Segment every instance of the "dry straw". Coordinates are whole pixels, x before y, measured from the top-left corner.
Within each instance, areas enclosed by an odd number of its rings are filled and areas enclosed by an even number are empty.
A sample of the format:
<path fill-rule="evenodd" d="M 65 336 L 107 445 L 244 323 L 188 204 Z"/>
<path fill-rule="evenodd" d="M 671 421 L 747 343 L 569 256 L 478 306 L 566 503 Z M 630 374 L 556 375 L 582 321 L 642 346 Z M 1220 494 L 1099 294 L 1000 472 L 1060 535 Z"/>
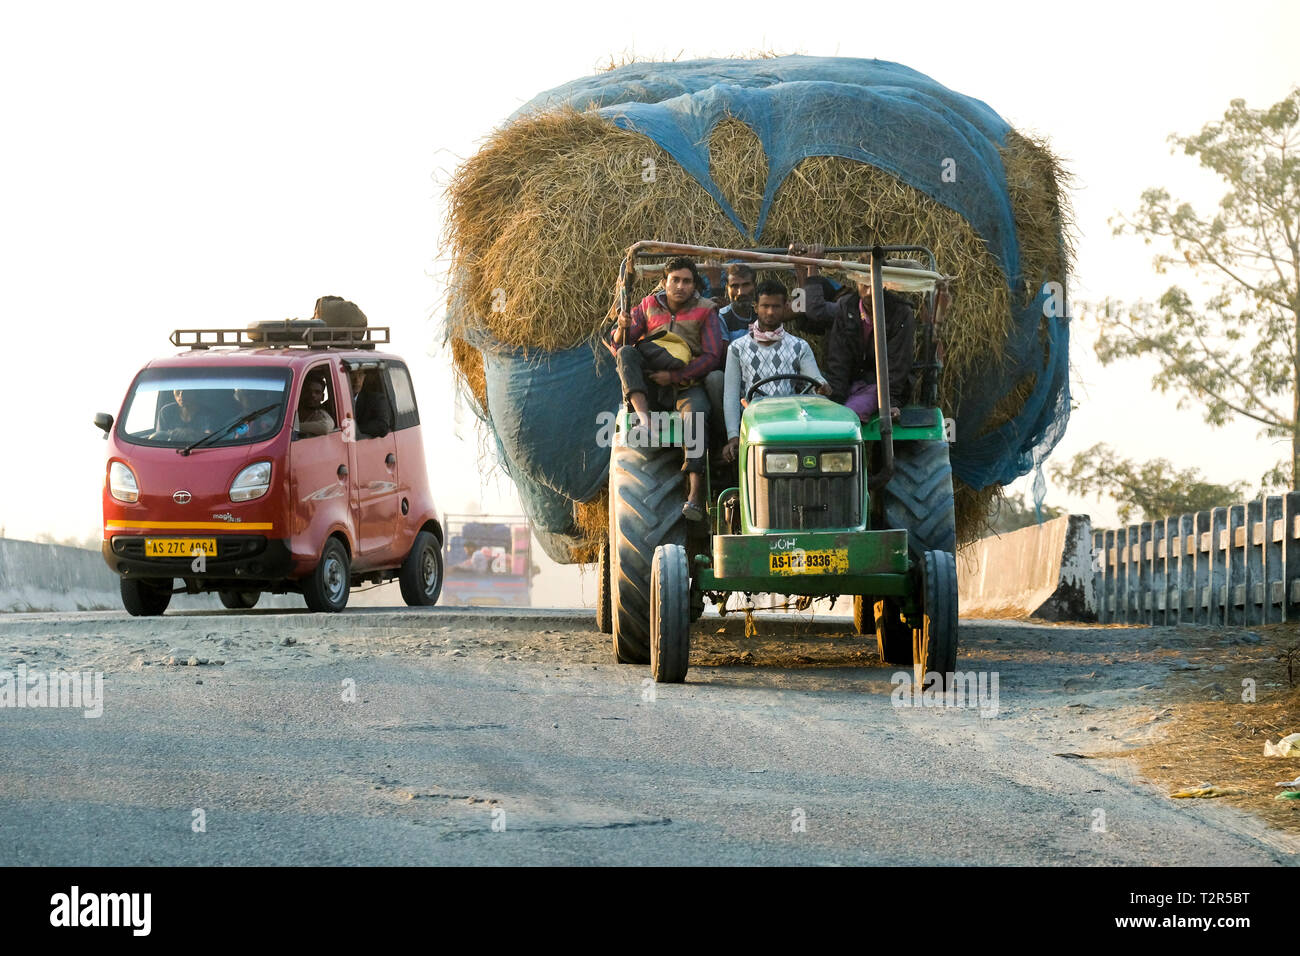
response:
<path fill-rule="evenodd" d="M 1043 143 L 1013 131 L 1002 154 L 1020 242 L 1025 282 L 1013 301 L 1005 278 L 986 244 L 961 216 L 882 170 L 842 158 L 813 156 L 799 163 L 779 188 L 760 238 L 742 235 L 698 182 L 648 138 L 616 127 L 593 113 L 564 109 L 524 118 L 498 131 L 456 174 L 448 190 L 453 284 L 448 334 L 461 383 L 486 407 L 481 355 L 468 342 L 488 339 L 526 350 L 556 350 L 590 341 L 606 325 L 619 263 L 626 248 L 638 239 L 653 238 L 712 246 L 785 245 L 790 242 L 924 244 L 934 251 L 941 270 L 955 277 L 955 294 L 943 332 L 946 352 L 940 402 L 951 408 L 959 380 L 972 369 L 1002 366 L 1013 313 L 1044 281 L 1064 282 L 1069 263 L 1069 211 L 1060 189 L 1066 174 Z M 768 171 L 767 159 L 753 130 L 729 117 L 716 126 L 710 138 L 710 174 L 748 229 L 756 222 Z M 972 541 L 984 527 L 996 489 L 957 488 L 958 538 Z M 1030 376 L 1000 401 L 984 429 L 991 430 L 1016 416 L 1033 384 Z M 594 539 L 604 530 L 604 510 L 592 502 L 580 510 L 582 531 Z"/>

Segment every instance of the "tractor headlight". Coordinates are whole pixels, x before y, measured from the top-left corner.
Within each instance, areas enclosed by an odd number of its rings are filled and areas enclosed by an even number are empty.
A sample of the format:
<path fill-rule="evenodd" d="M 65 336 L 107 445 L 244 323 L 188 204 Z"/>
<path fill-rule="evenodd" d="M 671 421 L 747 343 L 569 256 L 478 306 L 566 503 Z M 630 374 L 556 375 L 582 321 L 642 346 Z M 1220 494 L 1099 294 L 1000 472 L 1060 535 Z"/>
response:
<path fill-rule="evenodd" d="M 229 492 L 230 499 L 235 502 L 246 501 L 258 498 L 265 494 L 269 488 L 271 476 L 271 463 L 264 461 L 249 466 L 240 471 L 232 483 Z"/>
<path fill-rule="evenodd" d="M 764 457 L 764 470 L 766 474 L 794 474 L 798 472 L 798 455 L 793 453 L 767 453 Z"/>
<path fill-rule="evenodd" d="M 129 466 L 119 461 L 113 461 L 109 469 L 108 484 L 111 496 L 120 501 L 133 503 L 139 500 L 139 490 L 136 478 Z"/>
<path fill-rule="evenodd" d="M 820 454 L 820 470 L 824 473 L 847 473 L 852 471 L 854 460 L 853 451 L 841 451 L 839 452 L 828 452 Z"/>

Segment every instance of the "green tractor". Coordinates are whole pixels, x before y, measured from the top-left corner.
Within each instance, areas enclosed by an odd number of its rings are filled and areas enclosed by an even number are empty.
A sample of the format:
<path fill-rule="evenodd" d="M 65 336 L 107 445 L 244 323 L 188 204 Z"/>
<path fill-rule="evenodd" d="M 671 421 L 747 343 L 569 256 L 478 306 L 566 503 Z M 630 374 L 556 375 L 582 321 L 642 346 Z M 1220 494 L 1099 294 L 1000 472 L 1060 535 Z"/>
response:
<path fill-rule="evenodd" d="M 621 296 L 627 302 L 642 258 L 681 255 L 748 261 L 755 270 L 814 265 L 872 284 L 874 302 L 882 302 L 884 288 L 924 296 L 918 319 L 917 403 L 904 406 L 897 422 L 887 413 L 862 424 L 855 412 L 810 391 L 818 383 L 803 376 L 778 376 L 755 383 L 746 399 L 739 435 L 738 485 L 719 477 L 728 473 L 715 461 L 709 469 L 709 514 L 705 522 L 683 520 L 684 480 L 681 458 L 682 423 L 672 415 L 670 440 L 649 442 L 629 431 L 626 407 L 619 412 L 609 474 L 609 536 L 601 551 L 597 623 L 611 636 L 619 662 L 649 664 L 656 682 L 681 682 L 687 674 L 691 624 L 703 611 L 706 595 L 720 606 L 730 592 L 823 596 L 852 595 L 856 632 L 875 633 L 881 657 L 887 664 L 913 667 L 918 688 L 937 679 L 941 687 L 956 667 L 958 616 L 953 488 L 944 419 L 937 403 L 940 345 L 937 333 L 948 296 L 947 279 L 936 271 L 933 253 L 921 246 L 832 247 L 825 254 L 867 254 L 864 261 L 795 257 L 774 249 L 723 249 L 641 241 L 630 248 L 620 270 Z M 878 395 L 890 395 L 884 321 L 874 323 Z M 761 385 L 791 379 L 800 394 L 752 399 Z M 925 256 L 929 265 L 889 257 L 901 254 Z"/>

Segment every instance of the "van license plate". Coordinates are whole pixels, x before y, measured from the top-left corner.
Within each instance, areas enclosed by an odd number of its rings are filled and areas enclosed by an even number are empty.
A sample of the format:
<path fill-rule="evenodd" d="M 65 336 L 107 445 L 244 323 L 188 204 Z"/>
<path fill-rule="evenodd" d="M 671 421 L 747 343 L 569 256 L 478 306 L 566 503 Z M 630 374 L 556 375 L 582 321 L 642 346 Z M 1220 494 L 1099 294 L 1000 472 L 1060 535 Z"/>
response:
<path fill-rule="evenodd" d="M 846 548 L 832 550 L 795 551 L 784 553 L 774 553 L 770 555 L 770 572 L 777 574 L 805 574 L 848 573 L 848 552 Z"/>
<path fill-rule="evenodd" d="M 207 557 L 215 557 L 217 553 L 216 538 L 147 538 L 145 542 L 145 557 L 191 557 L 200 552 Z"/>

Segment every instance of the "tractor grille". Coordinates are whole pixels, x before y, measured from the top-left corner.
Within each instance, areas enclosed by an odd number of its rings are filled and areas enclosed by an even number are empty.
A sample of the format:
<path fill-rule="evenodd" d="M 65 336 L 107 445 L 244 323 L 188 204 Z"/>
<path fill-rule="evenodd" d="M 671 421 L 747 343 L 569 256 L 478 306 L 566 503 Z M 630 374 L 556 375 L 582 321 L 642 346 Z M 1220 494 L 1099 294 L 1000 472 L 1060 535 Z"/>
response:
<path fill-rule="evenodd" d="M 855 471 L 843 474 L 826 475 L 802 468 L 798 474 L 767 476 L 763 474 L 761 448 L 758 453 L 749 455 L 748 467 L 751 495 L 750 510 L 756 528 L 767 530 L 808 530 L 853 528 L 861 523 L 860 457 L 855 458 Z M 823 451 L 840 451 L 844 448 L 800 448 L 797 453 L 802 457 L 808 455 L 816 457 Z"/>

